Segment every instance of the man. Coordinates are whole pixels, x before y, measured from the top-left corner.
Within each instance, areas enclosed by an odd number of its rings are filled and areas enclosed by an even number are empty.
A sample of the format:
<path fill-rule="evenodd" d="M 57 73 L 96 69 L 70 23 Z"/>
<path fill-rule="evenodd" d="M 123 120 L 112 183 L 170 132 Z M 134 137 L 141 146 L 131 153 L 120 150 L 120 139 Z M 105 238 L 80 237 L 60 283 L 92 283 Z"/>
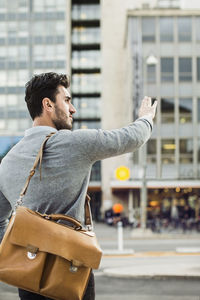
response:
<path fill-rule="evenodd" d="M 48 141 L 45 148 L 42 164 L 42 181 L 40 181 L 39 172 L 36 172 L 30 183 L 28 190 L 24 198 L 25 206 L 37 211 L 48 214 L 55 213 L 67 214 L 76 218 L 84 224 L 84 204 L 92 166 L 95 161 L 118 155 L 136 150 L 141 146 L 149 139 L 152 129 L 152 119 L 155 117 L 156 103 L 151 106 L 151 98 L 145 97 L 142 103 L 139 114 L 140 118 L 128 126 L 120 129 L 108 131 L 106 130 L 78 130 L 72 131 L 73 114 L 77 111 L 71 103 L 71 96 L 67 89 L 69 86 L 69 81 L 66 75 L 59 75 L 55 73 L 44 73 L 33 77 L 26 85 L 25 98 L 29 112 L 33 120 L 33 127 L 25 131 L 25 135 L 19 143 L 15 145 L 2 161 L 0 168 L 0 239 L 1 241 L 7 225 L 9 217 L 32 166 L 38 151 L 45 136 L 52 132 L 57 132 Z M 22 300 L 45 300 L 45 297 L 21 290 L 19 290 L 19 295 Z M 94 279 L 92 274 L 83 300 L 92 300 L 95 298 L 94 291 Z"/>

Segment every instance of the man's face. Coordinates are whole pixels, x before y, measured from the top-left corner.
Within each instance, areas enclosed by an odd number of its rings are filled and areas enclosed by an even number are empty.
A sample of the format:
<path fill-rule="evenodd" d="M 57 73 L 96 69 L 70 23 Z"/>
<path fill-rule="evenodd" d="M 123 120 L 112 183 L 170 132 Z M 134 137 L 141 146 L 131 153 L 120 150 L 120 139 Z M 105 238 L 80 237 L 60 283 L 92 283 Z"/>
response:
<path fill-rule="evenodd" d="M 57 130 L 66 129 L 67 129 L 71 130 L 72 128 L 73 119 L 72 116 L 76 111 L 75 107 L 73 106 L 71 102 L 71 98 L 70 94 L 66 88 L 64 86 L 60 85 L 59 87 L 58 85 L 58 93 L 56 96 L 56 102 L 54 105 L 54 111 L 52 121 L 54 124 Z"/>

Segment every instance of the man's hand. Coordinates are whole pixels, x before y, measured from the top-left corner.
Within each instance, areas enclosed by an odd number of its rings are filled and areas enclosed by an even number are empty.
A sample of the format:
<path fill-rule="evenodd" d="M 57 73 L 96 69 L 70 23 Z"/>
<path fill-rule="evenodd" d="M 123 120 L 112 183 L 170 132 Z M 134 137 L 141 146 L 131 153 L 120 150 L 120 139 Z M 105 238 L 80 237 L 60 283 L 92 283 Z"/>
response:
<path fill-rule="evenodd" d="M 139 117 L 143 117 L 143 116 L 147 115 L 151 117 L 153 118 L 151 119 L 154 119 L 156 112 L 157 102 L 156 100 L 152 106 L 152 102 L 151 97 L 147 97 L 146 95 L 142 101 L 139 111 Z"/>

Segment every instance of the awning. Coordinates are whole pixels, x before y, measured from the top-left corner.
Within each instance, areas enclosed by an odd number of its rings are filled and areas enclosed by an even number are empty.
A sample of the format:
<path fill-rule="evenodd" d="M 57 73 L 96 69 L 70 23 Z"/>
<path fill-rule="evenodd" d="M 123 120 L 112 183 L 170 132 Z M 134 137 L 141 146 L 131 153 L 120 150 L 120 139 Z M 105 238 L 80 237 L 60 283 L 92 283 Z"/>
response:
<path fill-rule="evenodd" d="M 99 181 L 91 181 L 89 182 L 88 191 L 91 192 L 97 192 L 101 191 L 101 182 Z"/>
<path fill-rule="evenodd" d="M 175 188 L 179 187 L 180 188 L 200 188 L 200 180 L 147 180 L 146 183 L 146 185 L 148 189 L 152 189 Z M 139 189 L 142 187 L 142 182 L 141 180 L 123 181 L 118 181 L 114 180 L 116 181 L 111 181 L 111 184 L 110 184 L 112 191 L 122 190 Z"/>

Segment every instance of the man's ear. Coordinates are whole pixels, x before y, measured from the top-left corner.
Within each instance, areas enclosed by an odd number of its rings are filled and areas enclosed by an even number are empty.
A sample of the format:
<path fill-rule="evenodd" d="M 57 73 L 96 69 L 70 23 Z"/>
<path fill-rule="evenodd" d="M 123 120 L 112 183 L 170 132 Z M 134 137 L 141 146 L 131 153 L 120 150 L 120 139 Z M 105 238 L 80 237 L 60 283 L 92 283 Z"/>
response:
<path fill-rule="evenodd" d="M 49 98 L 45 97 L 42 101 L 43 109 L 44 110 L 48 112 L 52 112 L 53 110 L 53 103 Z"/>

